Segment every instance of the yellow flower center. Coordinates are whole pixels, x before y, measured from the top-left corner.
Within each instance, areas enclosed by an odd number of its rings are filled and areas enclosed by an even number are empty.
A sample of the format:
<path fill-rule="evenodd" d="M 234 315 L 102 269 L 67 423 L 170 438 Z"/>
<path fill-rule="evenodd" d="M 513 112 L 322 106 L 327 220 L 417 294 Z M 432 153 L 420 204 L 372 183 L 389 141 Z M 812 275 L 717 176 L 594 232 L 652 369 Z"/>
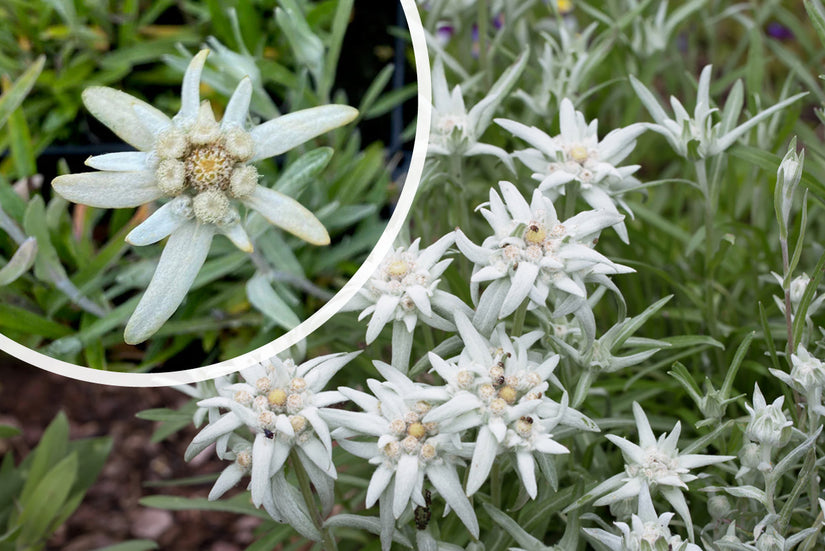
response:
<path fill-rule="evenodd" d="M 417 422 L 410 425 L 407 430 L 408 435 L 419 439 L 423 438 L 426 434 L 426 429 L 422 423 Z"/>
<path fill-rule="evenodd" d="M 225 191 L 229 186 L 235 161 L 222 146 L 216 143 L 212 143 L 207 145 L 196 147 L 190 152 L 185 161 L 185 170 L 187 183 L 199 191 L 216 190 Z"/>
<path fill-rule="evenodd" d="M 572 0 L 557 0 L 557 6 L 560 14 L 565 15 L 573 11 L 573 4 Z"/>
<path fill-rule="evenodd" d="M 399 259 L 389 262 L 386 269 L 387 275 L 392 278 L 398 279 L 402 278 L 408 274 L 410 270 L 410 266 L 406 261 Z"/>
<path fill-rule="evenodd" d="M 547 233 L 545 229 L 542 225 L 534 223 L 530 223 L 524 233 L 524 241 L 529 244 L 535 245 L 539 245 L 543 243 L 547 237 Z"/>
<path fill-rule="evenodd" d="M 517 396 L 517 391 L 511 386 L 505 386 L 500 389 L 498 393 L 499 397 L 509 404 L 513 404 L 516 400 Z"/>
<path fill-rule="evenodd" d="M 569 153 L 572 160 L 582 165 L 588 158 L 588 152 L 586 147 L 582 145 L 576 145 L 571 148 L 570 149 Z"/>
<path fill-rule="evenodd" d="M 282 389 L 279 388 L 272 390 L 268 393 L 267 398 L 270 405 L 278 406 L 282 406 L 286 403 L 287 397 L 287 393 Z"/>

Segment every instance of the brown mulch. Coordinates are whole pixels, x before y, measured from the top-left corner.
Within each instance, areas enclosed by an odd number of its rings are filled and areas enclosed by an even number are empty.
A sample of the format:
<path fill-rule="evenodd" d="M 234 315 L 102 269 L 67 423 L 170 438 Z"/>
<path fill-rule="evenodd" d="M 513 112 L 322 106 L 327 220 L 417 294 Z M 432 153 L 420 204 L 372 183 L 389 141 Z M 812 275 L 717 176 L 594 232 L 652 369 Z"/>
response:
<path fill-rule="evenodd" d="M 150 539 L 156 541 L 160 549 L 176 551 L 241 551 L 254 540 L 253 532 L 260 520 L 227 513 L 196 511 L 168 511 L 143 507 L 137 502 L 140 498 L 154 494 L 205 497 L 211 485 L 153 488 L 143 486 L 146 481 L 162 481 L 220 472 L 226 465 L 211 453 L 204 453 L 188 464 L 183 459 L 184 450 L 197 431 L 192 425 L 161 443 L 151 443 L 150 438 L 156 424 L 134 417 L 137 412 L 152 408 L 177 407 L 187 400 L 186 396 L 171 388 L 124 388 L 87 383 L 65 378 L 19 362 L 0 352 L 0 423 L 16 426 L 22 430 L 22 435 L 0 442 L 0 456 L 11 450 L 17 463 L 37 444 L 45 428 L 60 409 L 65 412 L 70 422 L 70 439 L 108 435 L 114 439 L 113 448 L 101 474 L 78 509 L 50 540 L 47 550 L 86 551 L 132 539 Z"/>

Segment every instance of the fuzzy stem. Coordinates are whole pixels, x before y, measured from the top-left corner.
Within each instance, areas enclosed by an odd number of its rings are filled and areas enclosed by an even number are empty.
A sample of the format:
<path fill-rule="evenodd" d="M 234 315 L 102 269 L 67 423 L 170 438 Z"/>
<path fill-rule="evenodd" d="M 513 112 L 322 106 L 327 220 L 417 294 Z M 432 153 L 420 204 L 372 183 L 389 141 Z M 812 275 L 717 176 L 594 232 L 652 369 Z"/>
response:
<path fill-rule="evenodd" d="M 500 463 L 494 461 L 491 471 L 491 500 L 493 505 L 497 508 L 501 508 L 502 476 L 501 478 Z"/>
<path fill-rule="evenodd" d="M 458 154 L 453 154 L 450 158 L 449 175 L 452 182 L 458 189 L 459 193 L 459 197 L 467 197 L 468 195 L 466 187 L 463 180 L 463 156 Z M 462 228 L 466 234 L 470 230 L 470 221 L 468 209 L 466 203 L 456 200 L 453 204 L 458 208 L 458 226 Z"/>
<path fill-rule="evenodd" d="M 314 497 L 311 486 L 309 477 L 301 461 L 293 449 L 290 453 L 290 463 L 296 476 L 302 496 L 306 504 L 312 520 L 322 535 L 322 539 L 321 544 L 323 549 L 327 551 L 337 551 L 337 544 L 329 529 L 323 527 L 324 523 Z"/>
<path fill-rule="evenodd" d="M 784 293 L 785 315 L 787 330 L 787 358 L 789 359 L 795 348 L 793 333 L 793 324 L 791 316 L 791 307 L 790 286 L 791 276 L 790 272 L 788 244 L 787 237 L 780 237 L 780 241 L 783 266 L 783 287 Z"/>
<path fill-rule="evenodd" d="M 529 298 L 526 298 L 518 308 L 515 312 L 513 322 L 513 327 L 511 335 L 513 337 L 519 337 L 523 334 L 524 324 L 526 316 L 527 309 L 529 304 Z"/>
<path fill-rule="evenodd" d="M 492 84 L 492 73 L 490 69 L 488 46 L 489 18 L 488 0 L 478 0 L 477 6 L 478 6 L 477 19 L 479 43 L 479 56 L 481 68 L 486 85 L 489 88 Z"/>

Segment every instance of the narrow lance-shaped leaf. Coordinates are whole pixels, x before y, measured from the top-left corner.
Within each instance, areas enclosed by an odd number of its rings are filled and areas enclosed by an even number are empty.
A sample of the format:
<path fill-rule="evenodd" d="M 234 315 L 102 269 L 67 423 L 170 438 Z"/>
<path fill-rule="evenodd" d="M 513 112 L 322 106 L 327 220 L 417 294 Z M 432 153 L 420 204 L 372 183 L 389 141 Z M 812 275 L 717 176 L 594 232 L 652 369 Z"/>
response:
<path fill-rule="evenodd" d="M 19 107 L 34 85 L 44 66 L 46 58 L 43 54 L 17 79 L 11 87 L 0 96 L 0 128 L 4 125 L 9 116 Z"/>

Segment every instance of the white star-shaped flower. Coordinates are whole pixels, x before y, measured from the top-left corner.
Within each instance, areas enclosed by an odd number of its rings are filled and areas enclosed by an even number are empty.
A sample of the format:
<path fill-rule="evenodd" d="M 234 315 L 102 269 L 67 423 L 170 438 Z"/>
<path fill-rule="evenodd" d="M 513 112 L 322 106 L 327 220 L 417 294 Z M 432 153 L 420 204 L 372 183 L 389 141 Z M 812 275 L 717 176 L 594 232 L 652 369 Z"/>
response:
<path fill-rule="evenodd" d="M 743 85 L 738 80 L 729 95 L 728 103 L 725 107 L 720 121 L 714 121 L 713 114 L 719 109 L 711 107 L 710 86 L 712 66 L 708 65 L 703 68 L 698 81 L 697 96 L 693 116 L 691 116 L 680 101 L 671 95 L 670 102 L 674 112 L 674 118 L 670 118 L 650 90 L 631 74 L 629 78 L 632 86 L 637 95 L 654 120 L 655 124 L 645 123 L 648 128 L 664 136 L 677 154 L 690 159 L 698 159 L 711 157 L 723 152 L 731 146 L 751 129 L 769 116 L 805 96 L 807 92 L 794 95 L 748 118 L 746 122 L 734 127 L 742 109 Z"/>
<path fill-rule="evenodd" d="M 434 408 L 424 418 L 425 422 L 450 423 L 454 430 L 478 429 L 465 491 L 472 496 L 486 480 L 497 456 L 508 451 L 515 455 L 517 469 L 527 492 L 534 499 L 537 494 L 534 455 L 570 453 L 565 447 L 554 440 L 550 431 L 561 424 L 568 424 L 584 430 L 598 430 L 595 423 L 567 406 L 566 394 L 561 405 L 544 395 L 551 382 L 560 388 L 560 383 L 553 373 L 560 358 L 555 354 L 541 361 L 530 354 L 530 348 L 542 335 L 542 331 L 534 331 L 517 338 L 511 338 L 505 332 L 503 323 L 496 327 L 490 340 L 485 339 L 463 314 L 456 314 L 456 324 L 465 347 L 457 359 L 447 361 L 432 353 L 429 358 L 435 372 L 446 382 L 446 390 L 452 397 L 443 404 Z"/>
<path fill-rule="evenodd" d="M 693 543 L 682 541 L 680 536 L 671 534 L 669 525 L 674 513 L 670 512 L 657 516 L 648 488 L 645 486 L 640 489 L 638 504 L 638 514 L 632 514 L 630 525 L 623 522 L 614 522 L 621 532 L 621 536 L 599 529 L 583 529 L 588 537 L 605 545 L 612 551 L 643 551 L 659 549 L 667 549 L 671 551 L 701 551 L 700 547 Z"/>
<path fill-rule="evenodd" d="M 639 445 L 635 444 L 624 438 L 613 435 L 605 435 L 608 439 L 621 449 L 625 462 L 625 471 L 608 479 L 589 492 L 586 497 L 602 496 L 593 503 L 597 506 L 608 505 L 626 499 L 640 496 L 646 490 L 658 489 L 664 497 L 685 522 L 692 540 L 693 528 L 689 509 L 682 490 L 687 488 L 687 483 L 699 478 L 689 470 L 734 459 L 736 456 L 721 456 L 694 454 L 680 455 L 677 446 L 681 430 L 680 421 L 676 423 L 670 434 L 664 433 L 657 439 L 641 406 L 634 401 L 633 411 L 639 438 Z"/>
<path fill-rule="evenodd" d="M 456 231 L 456 244 L 463 254 L 475 265 L 471 281 L 474 297 L 478 296 L 479 283 L 500 281 L 494 293 L 488 288 L 482 296 L 496 302 L 492 305 L 479 305 L 478 310 L 494 309 L 501 319 L 511 314 L 529 297 L 532 308 L 552 302 L 555 306 L 554 318 L 574 313 L 591 339 L 595 332 L 595 323 L 587 298 L 586 283 L 595 282 L 619 292 L 606 275 L 633 272 L 630 268 L 615 263 L 594 250 L 594 240 L 603 229 L 619 222 L 623 217 L 616 212 L 600 210 L 582 212 L 563 222 L 559 220 L 552 201 L 536 189 L 529 204 L 511 182 L 500 181 L 501 197 L 491 188 L 488 206 L 480 210 L 495 232 L 479 246 L 471 242 L 461 230 Z"/>
<path fill-rule="evenodd" d="M 514 65 L 505 71 L 483 99 L 467 110 L 461 86 L 457 85 L 451 91 L 448 86 L 441 58 L 437 57 L 434 63 L 432 75 L 433 97 L 432 124 L 427 152 L 429 156 L 461 157 L 466 156 L 491 155 L 497 157 L 514 173 L 515 169 L 510 155 L 502 148 L 478 141 L 491 123 L 494 112 L 521 74 L 526 64 L 528 53 L 523 53 Z"/>
<path fill-rule="evenodd" d="M 221 387 L 217 396 L 198 401 L 198 407 L 223 413 L 216 417 L 210 416 L 210 423 L 196 435 L 186 452 L 185 459 L 189 460 L 213 443 L 217 443 L 216 451 L 221 458 L 234 460 L 238 466 L 228 472 L 209 496 L 217 498 L 248 472 L 251 476 L 250 486 L 253 503 L 257 506 L 264 505 L 268 510 L 273 502 L 272 489 L 272 477 L 282 469 L 291 452 L 296 452 L 318 492 L 325 510 L 333 505 L 332 480 L 337 476 L 331 457 L 332 443 L 329 428 L 320 413 L 321 408 L 347 400 L 340 392 L 322 390 L 331 378 L 360 352 L 322 356 L 297 365 L 293 361 L 274 358 L 265 364 L 257 364 L 240 372 L 244 381 Z M 245 426 L 254 436 L 248 458 L 243 450 L 228 451 L 235 431 Z"/>
<path fill-rule="evenodd" d="M 540 181 L 538 188 L 553 199 L 564 193 L 563 187 L 572 182 L 578 182 L 582 198 L 592 207 L 619 214 L 615 204 L 620 204 L 628 213 L 630 209 L 621 200 L 622 194 L 640 185 L 639 181 L 631 177 L 641 166 L 635 165 L 621 167 L 616 166 L 631 153 L 635 146 L 637 137 L 646 130 L 643 124 L 635 124 L 611 131 L 600 141 L 598 136 L 596 119 L 587 124 L 582 113 L 575 110 L 572 102 L 565 97 L 560 104 L 560 135 L 551 137 L 537 128 L 507 119 L 495 119 L 497 124 L 530 144 L 532 148 L 516 152 L 512 155 L 533 171 L 533 178 Z M 621 220 L 613 226 L 624 242 L 628 242 L 627 230 Z"/>
<path fill-rule="evenodd" d="M 163 199 L 167 201 L 126 237 L 132 245 L 148 245 L 169 237 L 150 283 L 126 326 L 124 336 L 126 343 L 135 344 L 144 341 L 157 331 L 181 304 L 205 260 L 215 233 L 222 233 L 243 251 L 252 252 L 252 245 L 237 208 L 238 203 L 258 212 L 271 223 L 315 245 L 329 244 L 329 235 L 319 220 L 296 200 L 258 183 L 258 172 L 250 163 L 281 154 L 314 137 L 355 120 L 357 109 L 342 105 L 327 105 L 298 111 L 247 129 L 247 115 L 253 88 L 249 77 L 240 81 L 228 104 L 222 120 L 218 124 L 208 101 L 200 102 L 199 90 L 200 78 L 209 50 L 203 50 L 191 60 L 183 79 L 180 111 L 172 118 L 137 98 L 112 88 L 90 87 L 81 95 L 85 105 L 94 116 L 138 151 L 113 153 L 88 158 L 85 164 L 100 171 L 59 176 L 51 183 L 56 192 L 70 201 L 100 208 L 129 208 Z"/>
<path fill-rule="evenodd" d="M 428 247 L 420 250 L 420 239 L 416 239 L 409 247 L 400 247 L 390 252 L 369 281 L 347 305 L 346 310 L 361 310 L 359 320 L 371 315 L 366 334 L 367 345 L 374 341 L 388 322 L 395 321 L 403 323 L 410 337 L 419 320 L 435 328 L 443 330 L 454 330 L 455 326 L 450 319 L 456 308 L 468 309 L 457 297 L 437 288 L 441 276 L 453 259 L 441 259 L 454 241 L 454 233 L 449 233 Z"/>
<path fill-rule="evenodd" d="M 452 423 L 425 422 L 424 417 L 436 403 L 446 400 L 449 396 L 443 388 L 413 382 L 389 365 L 376 361 L 375 366 L 387 381 L 383 383 L 373 379 L 366 381 L 373 395 L 343 387 L 338 390 L 361 408 L 363 412 L 327 409 L 323 416 L 329 423 L 339 426 L 332 433 L 342 448 L 376 466 L 367 490 L 366 506 L 371 507 L 380 499 L 382 527 L 382 541 L 388 541 L 394 529 L 394 520 L 400 517 L 410 504 L 417 506 L 427 506 L 424 491 L 425 478 L 458 516 L 473 536 L 478 537 L 479 525 L 473 508 L 463 490 L 456 469 L 468 452 L 460 441 L 458 428 Z M 369 440 L 352 440 L 351 437 L 365 437 Z"/>

